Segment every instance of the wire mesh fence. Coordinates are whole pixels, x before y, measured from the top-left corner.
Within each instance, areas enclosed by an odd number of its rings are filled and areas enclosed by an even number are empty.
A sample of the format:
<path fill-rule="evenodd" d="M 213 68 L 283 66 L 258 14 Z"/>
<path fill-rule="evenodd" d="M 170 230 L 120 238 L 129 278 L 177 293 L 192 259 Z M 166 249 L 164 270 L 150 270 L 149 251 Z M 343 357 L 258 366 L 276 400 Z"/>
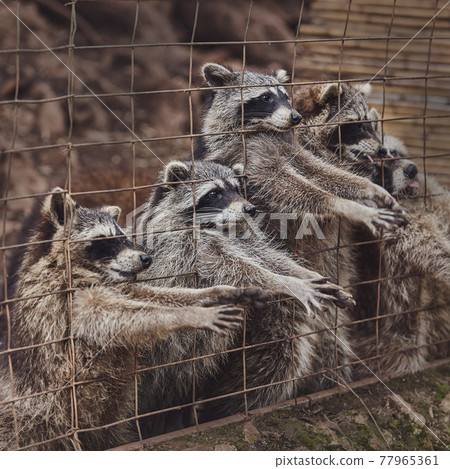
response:
<path fill-rule="evenodd" d="M 0 445 L 7 449 L 103 449 L 223 417 L 238 409 L 242 412 L 334 386 L 343 389 L 359 377 L 418 371 L 425 362 L 449 356 L 448 269 L 448 186 L 450 170 L 447 129 L 450 122 L 449 1 L 368 1 L 292 0 L 279 4 L 270 0 L 230 1 L 76 1 L 66 5 L 55 0 L 0 2 L 0 68 L 3 78 L 0 88 L 0 159 L 2 236 L 0 268 L 2 273 L 0 416 L 5 423 Z M 293 295 L 268 298 L 262 313 L 246 311 L 241 330 L 221 336 L 193 328 L 165 334 L 136 332 L 136 339 L 120 339 L 137 319 L 129 315 L 132 301 L 137 316 L 150 307 L 158 328 L 165 308 L 191 307 L 193 300 L 165 291 L 163 287 L 203 288 L 220 285 L 234 274 L 234 287 L 252 287 L 238 280 L 250 278 L 239 271 L 253 266 L 239 261 L 253 254 L 259 267 L 282 275 L 283 258 L 264 263 L 259 252 L 249 255 L 249 245 L 233 238 L 228 243 L 239 244 L 234 258 L 209 270 L 199 200 L 202 186 L 212 181 L 194 156 L 203 138 L 217 137 L 225 153 L 227 137 L 239 138 L 242 169 L 236 173 L 250 202 L 257 205 L 250 172 L 251 137 L 259 133 L 246 122 L 245 90 L 273 88 L 272 81 L 244 85 L 244 69 L 265 72 L 284 68 L 290 76 L 284 86 L 303 117 L 301 146 L 320 153 L 331 142 L 331 128 L 335 134 L 332 165 L 365 176 L 364 169 L 377 167 L 376 181 L 387 188 L 397 170 L 404 176 L 406 157 L 422 176 L 420 191 L 398 195 L 410 218 L 410 237 L 382 232 L 378 238 L 340 215 L 329 231 L 329 217 L 318 217 L 318 226 L 324 230 L 326 241 L 317 241 L 317 230 L 285 244 L 283 254 L 350 290 L 359 306 L 346 312 L 334 306 L 329 308 L 333 320 L 310 319 Z M 72 200 L 84 207 L 120 206 L 119 226 L 128 228 L 140 256 L 142 238 L 154 237 L 153 264 L 143 279 L 114 286 L 99 294 L 100 307 L 84 298 L 81 308 L 104 325 L 90 330 L 78 322 L 77 293 L 94 288 L 104 278 L 98 263 L 91 273 L 80 253 L 87 242 L 125 241 L 125 232 L 93 230 L 86 239 L 77 235 L 76 220 L 84 217 Z M 205 61 L 225 64 L 242 74 L 242 83 L 215 83 L 216 92 L 234 90 L 239 95 L 237 129 L 204 131 L 204 106 L 211 106 L 210 87 L 199 74 Z M 349 122 L 376 128 L 383 151 L 374 162 L 367 149 L 358 149 L 355 160 L 342 158 L 344 150 L 354 144 L 345 138 Z M 151 194 L 156 201 L 179 186 L 187 189 L 191 223 L 178 226 L 179 212 L 168 210 L 159 220 L 144 203 Z M 379 114 L 360 113 L 344 101 L 343 89 L 369 83 L 373 86 L 366 99 Z M 325 101 L 338 119 L 323 121 L 313 112 L 319 104 L 317 90 L 336 89 L 334 106 Z M 172 159 L 188 161 L 189 178 L 156 179 Z M 169 232 L 190 243 L 184 250 L 163 237 Z M 340 183 L 325 173 L 327 192 L 340 191 Z M 302 368 L 297 366 L 297 357 L 311 348 L 312 359 Z M 223 291 L 216 290 L 201 306 L 220 301 Z M 312 109 L 304 108 L 305 89 L 316 100 Z M 303 227 L 301 218 L 289 225 L 289 236 Z M 284 322 L 271 322 L 273 311 L 285 314 Z M 141 216 L 160 221 L 160 225 L 139 223 Z M 270 368 L 282 368 L 287 362 L 287 372 L 268 374 Z M 408 153 L 400 143 L 389 140 L 391 135 L 404 140 Z M 51 190 L 62 186 L 61 202 Z M 45 227 L 41 219 L 52 219 L 53 228 Z M 96 224 L 112 226 L 95 214 Z M 261 286 L 268 291 L 273 287 L 266 278 Z M 265 249 L 264 240 L 250 248 Z M 417 181 L 413 173 L 406 187 Z M 272 186 L 282 184 L 278 174 Z M 240 303 L 227 297 L 235 309 Z M 181 319 L 175 328 L 188 326 Z"/>

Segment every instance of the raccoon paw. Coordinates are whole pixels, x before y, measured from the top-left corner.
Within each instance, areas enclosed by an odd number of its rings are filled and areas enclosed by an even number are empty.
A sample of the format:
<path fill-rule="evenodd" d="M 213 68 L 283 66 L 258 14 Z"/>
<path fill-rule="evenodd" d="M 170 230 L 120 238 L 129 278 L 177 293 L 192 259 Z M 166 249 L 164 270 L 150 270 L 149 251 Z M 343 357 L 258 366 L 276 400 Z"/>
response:
<path fill-rule="evenodd" d="M 380 237 L 382 228 L 391 231 L 408 224 L 405 212 L 401 213 L 388 210 L 383 210 L 379 209 L 376 210 L 369 227 L 375 236 Z"/>
<path fill-rule="evenodd" d="M 392 195 L 390 195 L 388 191 L 381 187 L 371 183 L 368 196 L 363 198 L 371 200 L 375 202 L 378 208 L 387 208 L 392 209 L 400 207 L 398 203 Z"/>
<path fill-rule="evenodd" d="M 345 291 L 341 286 L 327 282 L 320 286 L 319 293 L 320 291 L 320 298 L 323 300 L 330 301 L 340 308 L 344 309 L 351 306 L 354 306 L 356 303 L 351 294 Z"/>
<path fill-rule="evenodd" d="M 304 307 L 309 316 L 315 316 L 316 310 L 321 310 L 322 306 L 320 303 L 320 295 L 321 297 L 320 289 L 323 288 L 325 279 L 319 279 L 309 280 L 293 278 L 289 279 L 288 276 L 285 281 L 286 290 L 285 293 L 297 299 Z"/>
<path fill-rule="evenodd" d="M 217 296 L 213 296 L 203 302 L 203 305 L 228 304 L 233 304 L 241 306 L 250 306 L 258 309 L 263 307 L 270 298 L 270 295 L 261 289 L 256 287 L 243 288 L 225 287 L 215 287 Z"/>
<path fill-rule="evenodd" d="M 372 198 L 372 199 L 376 204 L 378 208 L 387 209 L 397 213 L 402 214 L 406 218 L 406 214 L 402 207 L 395 198 L 384 189 L 380 187 L 377 187 L 377 191 Z"/>
<path fill-rule="evenodd" d="M 233 305 L 229 304 L 225 305 L 206 308 L 204 317 L 200 318 L 201 322 L 197 327 L 211 330 L 221 335 L 225 335 L 227 330 L 232 330 L 241 327 L 243 320 L 243 311 L 241 308 L 237 308 Z"/>
<path fill-rule="evenodd" d="M 257 308 L 263 308 L 270 299 L 270 295 L 266 292 L 259 288 L 255 287 L 249 287 L 247 288 L 238 289 L 235 300 L 234 302 L 238 305 L 243 306 L 251 306 Z M 222 305 L 222 298 L 219 297 L 220 302 Z"/>
<path fill-rule="evenodd" d="M 370 230 L 375 237 L 380 237 L 383 228 L 390 231 L 406 225 L 408 221 L 404 212 L 396 212 L 386 209 L 377 209 L 361 205 L 360 207 L 351 213 L 351 218 L 365 224 Z"/>

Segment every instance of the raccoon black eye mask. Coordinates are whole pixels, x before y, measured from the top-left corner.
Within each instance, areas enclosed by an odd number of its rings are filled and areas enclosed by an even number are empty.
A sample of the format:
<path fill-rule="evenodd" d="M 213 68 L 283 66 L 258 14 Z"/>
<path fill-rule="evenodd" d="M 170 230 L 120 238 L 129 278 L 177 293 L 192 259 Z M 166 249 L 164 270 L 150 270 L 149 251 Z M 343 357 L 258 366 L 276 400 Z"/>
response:
<path fill-rule="evenodd" d="M 104 235 L 99 236 L 98 238 L 106 238 L 104 239 L 97 239 L 92 242 L 87 248 L 87 252 L 91 260 L 100 260 L 105 259 L 112 258 L 116 257 L 119 252 L 126 248 L 132 248 L 133 246 L 131 242 L 125 237 L 123 233 L 119 231 L 114 236 L 121 236 L 117 238 L 109 238 Z"/>
<path fill-rule="evenodd" d="M 280 105 L 286 105 L 288 102 L 287 96 L 279 90 L 277 96 L 272 93 L 265 93 L 258 97 L 253 98 L 249 101 L 244 104 L 244 118 L 256 118 L 261 117 L 263 118 L 272 115 L 275 111 Z M 237 117 L 242 116 L 242 109 L 240 105 L 237 112 Z"/>

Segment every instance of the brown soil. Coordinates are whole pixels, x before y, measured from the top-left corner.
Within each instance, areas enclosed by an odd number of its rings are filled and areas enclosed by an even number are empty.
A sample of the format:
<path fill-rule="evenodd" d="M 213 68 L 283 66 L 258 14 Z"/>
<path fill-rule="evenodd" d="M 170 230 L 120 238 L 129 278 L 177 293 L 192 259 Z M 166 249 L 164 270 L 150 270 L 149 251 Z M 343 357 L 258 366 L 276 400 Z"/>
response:
<path fill-rule="evenodd" d="M 346 450 L 400 450 L 405 451 L 426 450 L 445 450 L 450 444 L 450 365 L 447 364 L 423 373 L 387 381 L 388 388 L 381 383 L 355 390 L 357 397 L 349 392 L 302 406 L 291 406 L 252 416 L 239 422 L 227 424 L 199 432 L 180 431 L 186 435 L 176 437 L 179 432 L 174 433 L 170 439 L 167 435 L 131 445 L 120 449 L 149 450 L 265 450 L 299 451 Z M 411 412 L 398 402 L 398 396 L 411 408 Z M 425 421 L 425 426 L 418 421 Z"/>

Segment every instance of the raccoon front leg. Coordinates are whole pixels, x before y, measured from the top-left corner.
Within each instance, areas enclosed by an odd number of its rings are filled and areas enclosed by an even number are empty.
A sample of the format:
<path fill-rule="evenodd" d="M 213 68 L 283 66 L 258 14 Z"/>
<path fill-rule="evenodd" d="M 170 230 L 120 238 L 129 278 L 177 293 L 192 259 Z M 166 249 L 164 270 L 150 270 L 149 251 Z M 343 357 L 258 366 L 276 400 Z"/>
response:
<path fill-rule="evenodd" d="M 72 332 L 75 337 L 82 339 L 87 343 L 98 346 L 137 344 L 149 339 L 158 339 L 163 338 L 170 333 L 182 328 L 193 327 L 210 330 L 221 333 L 226 329 L 234 329 L 241 326 L 243 309 L 230 305 L 224 305 L 212 307 L 168 307 L 152 303 L 148 301 L 136 300 L 120 294 L 110 289 L 99 286 L 75 292 L 73 304 L 73 313 Z"/>
<path fill-rule="evenodd" d="M 407 220 L 403 214 L 381 209 L 377 209 L 349 200 L 340 198 L 336 198 L 333 202 L 333 209 L 335 214 L 345 217 L 353 222 L 364 223 L 370 230 L 375 237 L 380 237 L 383 229 L 390 231 L 394 230 L 407 224 Z"/>
<path fill-rule="evenodd" d="M 298 166 L 301 173 L 320 187 L 328 192 L 343 198 L 360 202 L 373 202 L 379 208 L 386 208 L 404 215 L 404 211 L 397 201 L 384 189 L 365 178 L 356 175 L 320 160 L 312 154 L 308 152 L 303 152 L 296 158 L 294 166 Z"/>
<path fill-rule="evenodd" d="M 166 306 L 209 306 L 225 304 L 231 304 L 243 307 L 250 306 L 258 309 L 264 306 L 269 297 L 262 289 L 250 287 L 246 288 L 238 288 L 226 285 L 221 285 L 205 288 L 178 288 L 152 287 L 145 284 L 137 283 L 130 286 L 130 294 L 133 298 L 150 300 L 154 303 L 162 304 Z"/>
<path fill-rule="evenodd" d="M 256 171 L 247 171 L 248 179 L 252 195 L 249 199 L 258 205 L 268 207 L 271 212 L 295 213 L 299 215 L 312 214 L 318 216 L 340 215 L 352 221 L 365 223 L 375 236 L 380 236 L 382 227 L 388 230 L 395 229 L 405 224 L 405 216 L 401 213 L 369 207 L 347 199 L 342 198 L 325 191 L 306 179 L 292 168 L 286 164 L 279 168 L 267 168 L 269 173 L 262 178 L 260 174 L 265 172 L 260 170 Z"/>
<path fill-rule="evenodd" d="M 315 280 L 316 284 L 323 285 L 323 289 L 322 292 L 327 294 L 331 297 L 329 299 L 337 306 L 341 308 L 346 308 L 356 304 L 351 294 L 347 292 L 339 285 L 331 283 L 319 274 L 300 265 L 286 256 L 275 250 L 271 250 L 269 256 L 270 262 L 275 263 L 281 266 L 285 275 L 303 279 Z"/>
<path fill-rule="evenodd" d="M 207 259 L 202 259 L 198 266 L 199 273 L 202 278 L 208 278 L 221 272 L 221 283 L 236 283 L 236 272 L 240 273 L 242 283 L 259 287 L 271 294 L 283 294 L 297 299 L 304 307 L 309 314 L 313 313 L 314 309 L 321 310 L 320 300 L 339 302 L 334 285 L 328 283 L 323 277 L 317 278 L 299 278 L 277 274 L 271 271 L 249 258 L 239 257 L 239 253 L 228 250 L 225 243 L 219 243 L 210 249 L 218 255 Z M 284 262 L 290 260 L 286 258 Z"/>

